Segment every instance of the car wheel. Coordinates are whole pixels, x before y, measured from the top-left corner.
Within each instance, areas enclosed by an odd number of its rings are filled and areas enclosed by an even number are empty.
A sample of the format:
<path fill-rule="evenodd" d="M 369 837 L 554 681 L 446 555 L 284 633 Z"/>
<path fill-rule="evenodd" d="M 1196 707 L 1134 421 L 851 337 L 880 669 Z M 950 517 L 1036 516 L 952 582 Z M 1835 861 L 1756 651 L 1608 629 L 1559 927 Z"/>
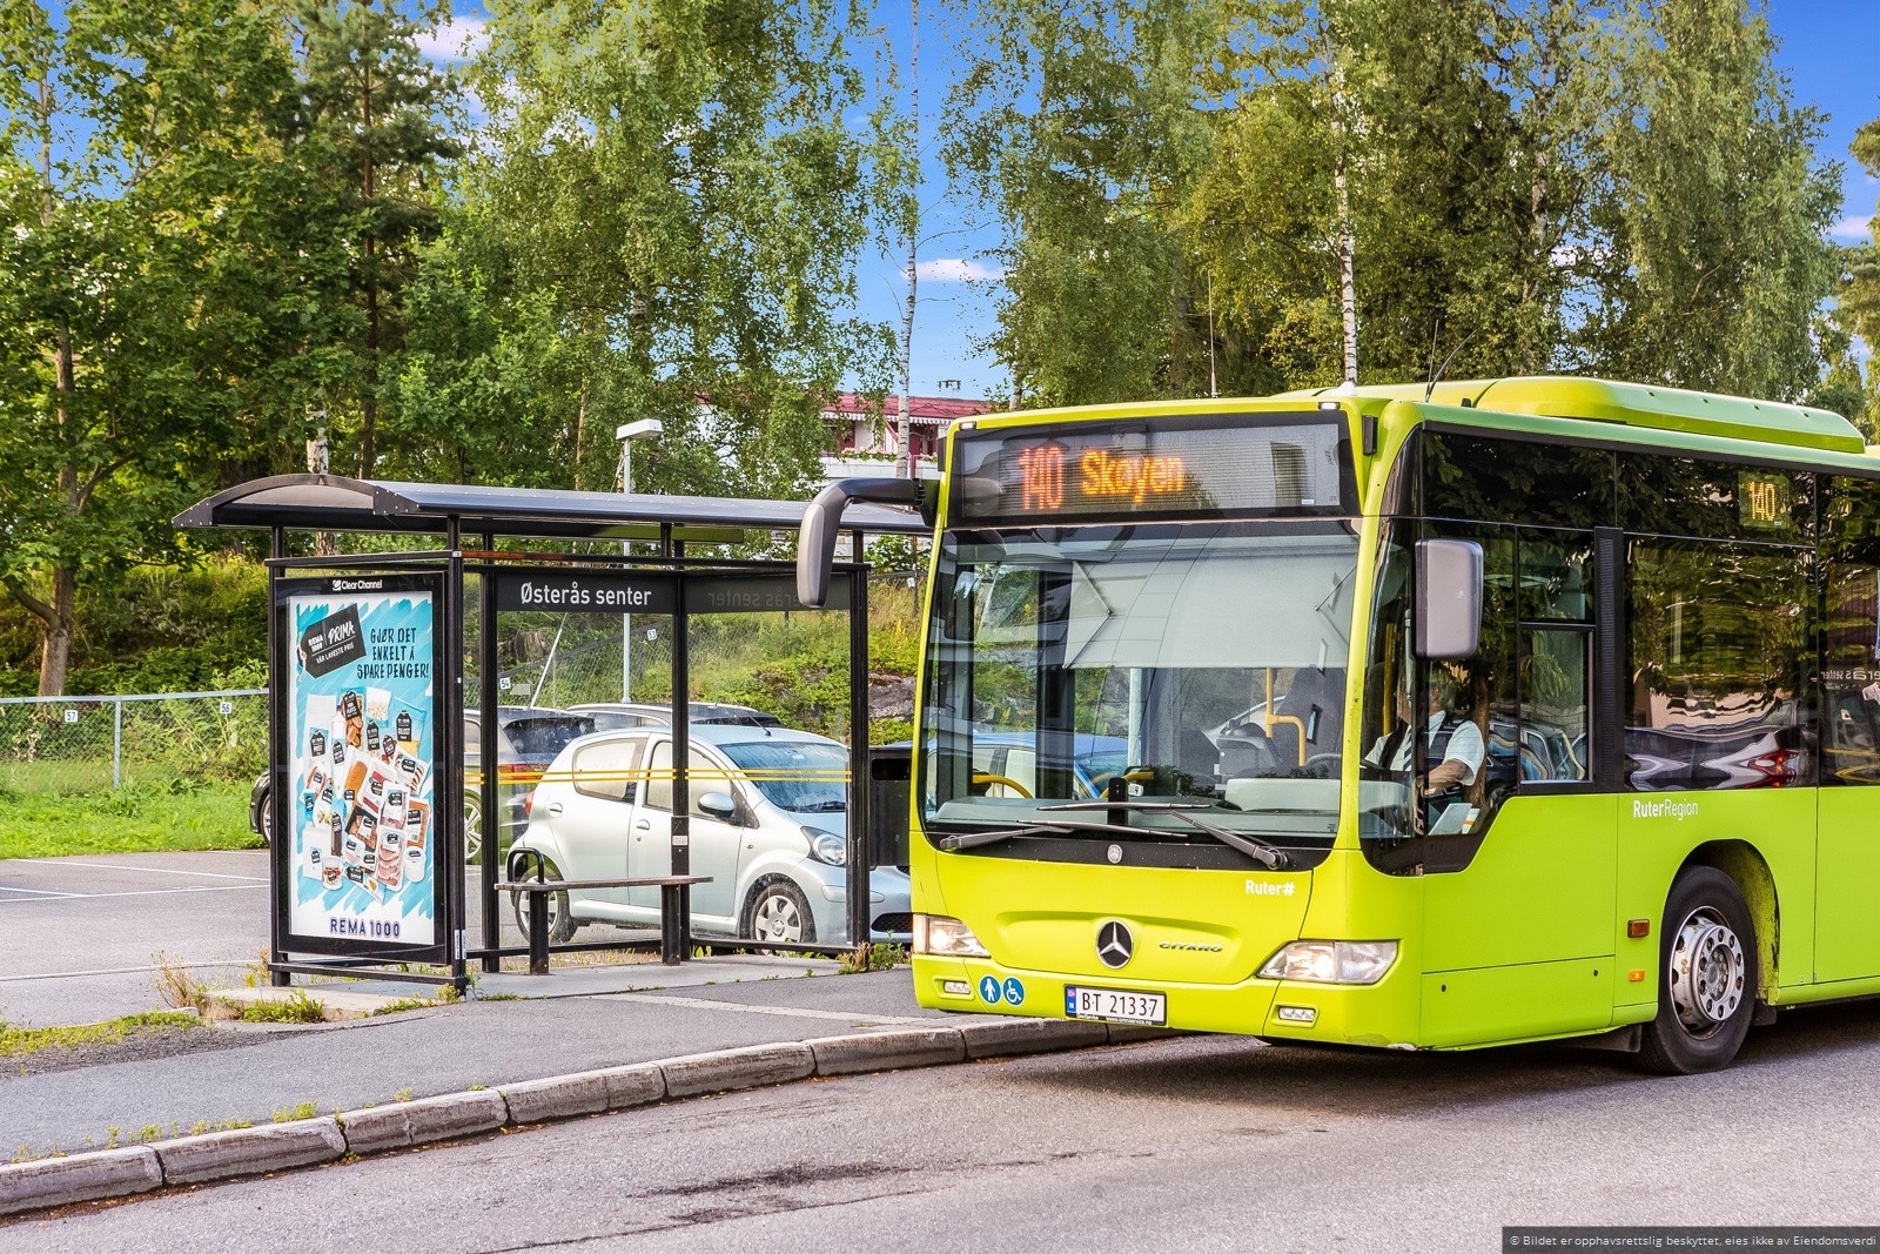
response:
<path fill-rule="evenodd" d="M 1675 882 L 1667 904 L 1661 936 L 1660 982 L 1657 1015 L 1645 1028 L 1638 1061 L 1645 1069 L 1662 1074 L 1691 1074 L 1722 1069 L 1734 1059 L 1748 1031 L 1758 991 L 1757 946 L 1753 923 L 1734 880 L 1712 867 L 1690 867 Z"/>
<path fill-rule="evenodd" d="M 548 940 L 551 945 L 564 943 L 571 938 L 578 926 L 570 912 L 568 892 L 561 891 L 548 894 Z M 513 912 L 517 926 L 525 939 L 529 937 L 529 912 L 528 899 L 534 894 L 517 892 L 511 894 Z M 558 869 L 551 862 L 544 865 L 544 879 L 557 882 L 563 878 Z"/>
<path fill-rule="evenodd" d="M 788 944 L 814 943 L 815 927 L 807 898 L 793 882 L 778 878 L 762 885 L 754 896 L 747 913 L 747 934 L 756 940 Z"/>
<path fill-rule="evenodd" d="M 465 792 L 463 804 L 464 815 L 463 819 L 465 843 L 465 865 L 476 865 L 480 862 L 483 828 L 483 814 L 481 800 L 475 793 Z"/>
<path fill-rule="evenodd" d="M 273 807 L 271 789 L 263 792 L 259 800 L 258 819 L 258 830 L 265 846 L 272 846 Z"/>

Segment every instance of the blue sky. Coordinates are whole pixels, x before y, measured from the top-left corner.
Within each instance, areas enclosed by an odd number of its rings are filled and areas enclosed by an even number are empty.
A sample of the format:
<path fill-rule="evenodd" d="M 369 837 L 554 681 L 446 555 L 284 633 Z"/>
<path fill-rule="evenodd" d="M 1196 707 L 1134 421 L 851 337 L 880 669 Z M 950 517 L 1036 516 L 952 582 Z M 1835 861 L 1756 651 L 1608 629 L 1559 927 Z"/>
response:
<path fill-rule="evenodd" d="M 930 0 L 923 6 L 920 86 L 927 194 L 923 198 L 924 230 L 934 236 L 920 251 L 922 273 L 912 357 L 913 392 L 918 395 L 952 394 L 970 397 L 1002 394 L 1006 385 L 1003 369 L 971 346 L 993 326 L 993 293 L 967 279 L 997 274 L 982 255 L 997 239 L 983 216 L 944 194 L 944 171 L 933 148 L 934 123 L 953 70 L 944 31 Z M 1766 0 L 1769 21 L 1782 46 L 1779 62 L 1788 73 L 1796 102 L 1815 106 L 1829 116 L 1819 156 L 1844 163 L 1844 207 L 1833 233 L 1842 243 L 1865 238 L 1880 192 L 1880 182 L 1857 168 L 1847 147 L 1860 124 L 1880 116 L 1880 0 Z M 902 296 L 901 255 L 866 257 L 858 278 L 860 310 L 864 316 L 898 324 Z M 908 0 L 877 0 L 876 15 L 897 57 L 903 56 L 909 40 Z M 431 48 L 440 57 L 458 51 L 474 20 L 475 4 L 460 0 L 456 7 L 470 19 L 455 32 L 442 32 Z M 957 381 L 958 391 L 943 387 L 943 381 Z"/>

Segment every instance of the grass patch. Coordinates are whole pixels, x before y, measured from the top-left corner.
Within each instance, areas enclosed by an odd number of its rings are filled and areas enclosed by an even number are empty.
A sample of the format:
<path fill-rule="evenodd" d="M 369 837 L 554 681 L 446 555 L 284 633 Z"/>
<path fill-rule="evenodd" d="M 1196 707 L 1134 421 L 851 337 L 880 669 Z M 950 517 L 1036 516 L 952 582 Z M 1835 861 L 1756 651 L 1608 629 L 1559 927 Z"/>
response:
<path fill-rule="evenodd" d="M 49 1048 L 68 1048 L 121 1042 L 136 1033 L 159 1029 L 189 1029 L 201 1026 L 202 1020 L 195 1014 L 173 1011 L 134 1014 L 94 1024 L 41 1028 L 21 1028 L 0 1023 L 0 1057 L 26 1056 Z"/>
<path fill-rule="evenodd" d="M 285 1000 L 260 1002 L 242 1009 L 239 1018 L 246 1022 L 301 1023 L 319 1023 L 325 1020 L 324 1004 L 299 989 L 293 989 Z"/>
<path fill-rule="evenodd" d="M 291 1107 L 273 1110 L 272 1120 L 275 1124 L 314 1118 L 317 1113 L 316 1104 L 312 1101 L 303 1101 Z"/>
<path fill-rule="evenodd" d="M 261 847 L 261 839 L 248 830 L 248 799 L 252 783 L 190 785 L 180 781 L 168 786 L 137 786 L 69 794 L 7 791 L 0 799 L 0 859 L 53 857 L 78 854 L 235 849 Z"/>

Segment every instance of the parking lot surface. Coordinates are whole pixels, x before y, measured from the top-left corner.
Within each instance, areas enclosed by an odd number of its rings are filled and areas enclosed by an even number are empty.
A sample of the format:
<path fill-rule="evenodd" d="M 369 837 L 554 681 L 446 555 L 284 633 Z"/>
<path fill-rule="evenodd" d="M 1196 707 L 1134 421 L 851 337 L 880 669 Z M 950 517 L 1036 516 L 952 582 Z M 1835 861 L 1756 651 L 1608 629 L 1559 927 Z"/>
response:
<path fill-rule="evenodd" d="M 0 861 L 0 1019 L 37 1026 L 92 1022 L 156 1007 L 155 956 L 159 951 L 198 967 L 196 975 L 208 982 L 241 982 L 242 967 L 257 960 L 268 936 L 266 851 L 249 851 L 104 855 Z"/>

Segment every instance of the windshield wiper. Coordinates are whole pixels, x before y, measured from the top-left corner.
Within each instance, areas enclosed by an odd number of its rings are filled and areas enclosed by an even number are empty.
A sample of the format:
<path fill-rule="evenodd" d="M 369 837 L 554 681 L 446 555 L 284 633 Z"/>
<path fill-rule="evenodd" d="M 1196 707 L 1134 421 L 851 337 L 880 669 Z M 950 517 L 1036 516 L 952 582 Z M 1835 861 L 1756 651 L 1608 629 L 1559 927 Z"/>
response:
<path fill-rule="evenodd" d="M 1190 811 L 1214 808 L 1212 803 L 1148 802 L 1138 801 L 1077 802 L 1039 807 L 1040 812 L 1132 810 L 1154 813 L 1166 813 L 1224 844 L 1255 859 L 1270 869 L 1285 869 L 1290 865 L 1288 855 L 1282 850 L 1257 838 L 1228 830 L 1195 818 Z M 1137 834 L 1144 829 L 1104 824 L 1104 830 L 1121 830 Z"/>
<path fill-rule="evenodd" d="M 1036 824 L 941 836 L 937 843 L 941 849 L 951 851 L 963 850 L 998 843 L 1018 836 L 1048 833 L 1069 834 L 1076 829 L 1073 825 L 1059 824 Z"/>

